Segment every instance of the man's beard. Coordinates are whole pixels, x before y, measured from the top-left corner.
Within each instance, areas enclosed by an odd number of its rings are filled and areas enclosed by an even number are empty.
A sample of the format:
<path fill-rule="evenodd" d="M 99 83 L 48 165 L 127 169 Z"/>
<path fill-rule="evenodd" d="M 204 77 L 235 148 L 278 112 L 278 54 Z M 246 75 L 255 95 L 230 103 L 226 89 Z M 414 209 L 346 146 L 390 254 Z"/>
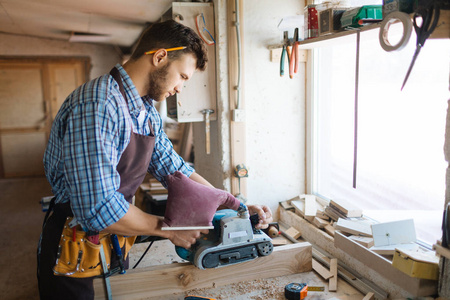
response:
<path fill-rule="evenodd" d="M 164 66 L 160 69 L 158 69 L 153 72 L 149 74 L 149 78 L 147 94 L 152 99 L 156 101 L 161 101 L 165 99 L 165 95 L 166 91 L 163 90 L 164 86 L 165 81 L 166 83 L 167 74 L 167 70 L 170 64 L 170 62 Z"/>

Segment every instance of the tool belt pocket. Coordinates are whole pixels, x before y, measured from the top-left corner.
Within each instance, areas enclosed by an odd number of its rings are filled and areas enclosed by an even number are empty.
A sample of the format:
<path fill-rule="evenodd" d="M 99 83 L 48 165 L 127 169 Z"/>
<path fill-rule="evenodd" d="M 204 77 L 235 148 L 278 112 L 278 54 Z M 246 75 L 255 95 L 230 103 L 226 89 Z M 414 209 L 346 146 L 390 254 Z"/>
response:
<path fill-rule="evenodd" d="M 110 234 L 100 232 L 99 237 L 99 244 L 95 244 L 88 240 L 86 232 L 82 231 L 80 225 L 70 228 L 69 223 L 73 219 L 69 217 L 66 221 L 63 229 L 57 251 L 57 257 L 55 265 L 53 269 L 55 275 L 72 277 L 77 278 L 84 278 L 98 276 L 108 272 L 111 267 L 111 258 L 114 254 L 110 236 Z M 136 237 L 124 237 L 118 235 L 118 240 L 124 254 L 125 259 L 134 242 Z M 102 247 L 106 263 L 108 270 L 103 270 L 100 252 Z"/>

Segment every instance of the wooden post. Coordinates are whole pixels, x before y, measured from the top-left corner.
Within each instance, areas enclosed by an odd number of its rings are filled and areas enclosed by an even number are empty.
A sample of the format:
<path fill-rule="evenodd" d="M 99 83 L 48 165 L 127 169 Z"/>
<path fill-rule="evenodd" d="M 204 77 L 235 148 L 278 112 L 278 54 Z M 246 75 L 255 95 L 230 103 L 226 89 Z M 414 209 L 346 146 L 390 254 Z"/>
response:
<path fill-rule="evenodd" d="M 238 58 L 236 28 L 236 14 L 235 1 L 227 1 L 228 29 L 228 38 L 229 84 L 230 106 L 230 118 L 237 105 L 237 93 L 240 92 L 240 109 L 245 110 L 244 92 L 242 76 L 244 68 L 243 59 L 243 6 L 242 1 L 239 1 L 239 21 L 241 51 L 240 66 L 241 70 L 240 91 L 236 90 L 238 83 Z M 230 128 L 231 170 L 234 170 L 237 165 L 246 163 L 246 125 L 245 121 L 236 122 L 231 120 Z M 233 173 L 231 183 L 231 193 L 235 195 L 240 192 L 245 197 L 247 194 L 247 186 L 245 178 L 241 178 L 240 183 Z"/>

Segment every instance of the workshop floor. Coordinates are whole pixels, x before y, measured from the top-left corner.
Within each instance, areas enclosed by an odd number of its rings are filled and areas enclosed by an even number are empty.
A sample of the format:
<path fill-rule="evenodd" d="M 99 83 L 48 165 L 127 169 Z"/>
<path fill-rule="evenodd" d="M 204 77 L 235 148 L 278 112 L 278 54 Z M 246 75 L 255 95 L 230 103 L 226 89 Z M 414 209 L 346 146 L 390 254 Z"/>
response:
<path fill-rule="evenodd" d="M 0 250 L 2 254 L 0 257 L 0 283 L 1 299 L 10 300 L 19 300 L 25 299 L 30 300 L 39 299 L 36 275 L 36 249 L 39 238 L 44 215 L 39 202 L 42 197 L 51 195 L 50 187 L 45 177 L 34 177 L 36 178 L 13 179 L 4 179 L 0 180 L 0 230 L 3 238 L 0 242 Z"/>

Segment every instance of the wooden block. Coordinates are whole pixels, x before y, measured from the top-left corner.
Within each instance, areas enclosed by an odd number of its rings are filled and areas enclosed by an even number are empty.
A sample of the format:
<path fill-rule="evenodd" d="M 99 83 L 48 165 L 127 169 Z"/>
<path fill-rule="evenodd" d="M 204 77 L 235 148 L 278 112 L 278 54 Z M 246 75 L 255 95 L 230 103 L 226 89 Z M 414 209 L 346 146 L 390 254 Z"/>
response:
<path fill-rule="evenodd" d="M 291 203 L 295 209 L 295 213 L 300 216 L 303 217 L 305 216 L 305 205 L 304 201 L 299 199 L 300 200 L 295 200 L 291 202 Z"/>
<path fill-rule="evenodd" d="M 372 236 L 372 231 L 370 225 L 366 223 L 356 221 L 352 221 L 343 219 L 340 218 L 336 224 L 335 229 L 336 229 L 355 235 Z"/>
<path fill-rule="evenodd" d="M 295 240 L 296 240 L 301 236 L 301 232 L 300 232 L 296 229 L 293 227 L 291 227 L 285 231 L 285 234 L 289 235 L 291 237 Z"/>
<path fill-rule="evenodd" d="M 337 260 L 336 258 L 332 258 L 330 261 L 330 272 L 332 275 L 332 276 L 329 280 L 329 291 L 336 291 L 337 289 Z"/>
<path fill-rule="evenodd" d="M 330 224 L 329 224 L 325 226 L 324 225 L 324 229 L 329 235 L 334 236 L 335 232 L 335 228 Z"/>
<path fill-rule="evenodd" d="M 321 229 L 325 227 L 327 225 L 329 225 L 329 222 L 324 220 L 320 218 L 314 217 L 316 218 L 314 218 L 312 223 L 317 227 Z"/>
<path fill-rule="evenodd" d="M 316 215 L 317 209 L 316 201 L 316 197 L 313 195 L 303 195 L 299 198 L 304 198 L 305 200 L 305 208 L 304 212 L 305 212 L 304 218 L 311 222 L 313 221 Z"/>
<path fill-rule="evenodd" d="M 272 239 L 272 244 L 275 246 L 285 245 L 288 244 L 288 240 L 285 238 L 281 236 L 279 236 L 277 237 Z"/>
<path fill-rule="evenodd" d="M 358 208 L 354 205 L 346 200 L 340 200 L 330 200 L 330 207 L 345 215 L 347 217 L 361 217 L 362 215 L 362 210 Z"/>
<path fill-rule="evenodd" d="M 329 221 L 330 219 L 330 218 L 323 210 L 319 210 L 319 208 L 316 213 L 316 217 Z"/>
<path fill-rule="evenodd" d="M 367 248 L 370 248 L 375 245 L 374 244 L 373 238 L 361 236 L 354 235 L 350 236 L 348 238 L 362 245 Z"/>
<path fill-rule="evenodd" d="M 373 292 L 368 292 L 370 293 L 367 293 L 363 299 L 364 300 L 373 300 L 375 299 L 374 294 Z"/>
<path fill-rule="evenodd" d="M 438 244 L 434 244 L 436 245 L 433 245 L 433 249 L 440 255 L 445 257 L 446 258 L 450 260 L 450 249 L 444 247 Z"/>
<path fill-rule="evenodd" d="M 321 264 L 314 259 L 312 261 L 312 267 L 314 271 L 315 271 L 322 277 L 326 280 L 332 277 L 334 275 Z"/>
<path fill-rule="evenodd" d="M 126 274 L 110 277 L 113 300 L 129 300 L 170 295 L 181 293 L 197 288 L 212 288 L 229 284 L 295 274 L 312 270 L 312 247 L 310 243 L 305 242 L 275 247 L 272 254 L 249 261 L 220 268 L 201 270 L 190 263 L 178 263 L 128 270 Z M 104 289 L 104 278 L 95 278 L 94 283 L 95 299 L 107 299 Z"/>
<path fill-rule="evenodd" d="M 333 207 L 327 206 L 324 211 L 326 215 L 328 215 L 332 220 L 337 221 L 338 221 L 339 218 L 345 219 L 346 217 L 345 215 L 341 214 L 337 211 L 332 208 Z"/>
<path fill-rule="evenodd" d="M 283 201 L 279 203 L 281 207 L 282 207 L 287 210 L 293 210 L 295 209 L 293 205 L 292 205 L 290 201 Z"/>

